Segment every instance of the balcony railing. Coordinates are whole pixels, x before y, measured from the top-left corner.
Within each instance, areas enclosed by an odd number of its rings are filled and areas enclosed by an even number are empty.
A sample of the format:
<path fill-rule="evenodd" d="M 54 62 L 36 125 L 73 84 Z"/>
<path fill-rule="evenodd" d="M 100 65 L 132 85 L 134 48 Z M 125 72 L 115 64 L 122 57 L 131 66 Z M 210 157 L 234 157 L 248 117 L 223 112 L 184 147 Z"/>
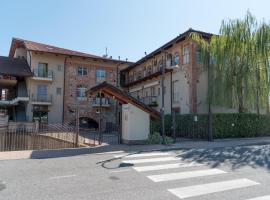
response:
<path fill-rule="evenodd" d="M 132 76 L 129 76 L 128 79 L 125 84 L 126 86 L 132 84 L 137 84 L 135 83 L 139 82 L 149 79 L 147 78 L 151 78 L 161 75 L 162 71 L 162 68 L 158 66 L 153 66 L 150 71 L 148 68 L 148 70 L 144 72 L 146 73 L 138 73 Z M 168 67 L 166 65 L 165 72 L 166 72 L 174 70 L 171 68 L 175 65 Z"/>
<path fill-rule="evenodd" d="M 100 102 L 102 107 L 107 107 L 111 106 L 111 102 L 110 102 L 109 98 L 101 97 L 103 98 L 98 97 L 94 97 L 92 100 L 92 106 L 94 107 L 98 107 L 100 106 Z M 100 101 L 101 99 L 101 103 Z"/>
<path fill-rule="evenodd" d="M 157 96 L 149 96 L 145 97 L 138 99 L 143 103 L 149 106 L 158 106 L 157 100 Z"/>
<path fill-rule="evenodd" d="M 34 77 L 41 78 L 52 79 L 53 77 L 53 71 L 51 70 L 45 71 L 38 69 L 33 69 Z"/>
<path fill-rule="evenodd" d="M 52 95 L 48 95 L 44 94 L 46 95 L 40 94 L 32 94 L 31 99 L 32 102 L 37 103 L 47 103 L 51 104 L 52 102 Z"/>
<path fill-rule="evenodd" d="M 17 80 L 16 77 L 10 76 L 8 76 L 0 75 L 0 85 L 16 85 L 17 84 Z"/>

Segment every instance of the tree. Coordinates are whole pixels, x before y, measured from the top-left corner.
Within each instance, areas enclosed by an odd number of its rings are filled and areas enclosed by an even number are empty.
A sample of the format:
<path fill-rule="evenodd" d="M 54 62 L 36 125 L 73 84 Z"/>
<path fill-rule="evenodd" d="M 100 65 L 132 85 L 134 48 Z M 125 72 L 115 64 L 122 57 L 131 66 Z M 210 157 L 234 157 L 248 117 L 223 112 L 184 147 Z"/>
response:
<path fill-rule="evenodd" d="M 259 114 L 262 108 L 266 109 L 266 112 L 269 113 L 269 79 L 270 27 L 268 24 L 263 21 L 259 23 L 253 15 L 248 11 L 244 19 L 238 19 L 223 21 L 220 28 L 220 35 L 213 35 L 208 41 L 204 39 L 197 33 L 191 33 L 192 39 L 197 42 L 198 48 L 201 48 L 201 59 L 210 72 L 208 72 L 209 78 L 208 100 L 214 105 L 233 108 L 237 108 L 239 113 L 250 112 L 254 110 Z"/>

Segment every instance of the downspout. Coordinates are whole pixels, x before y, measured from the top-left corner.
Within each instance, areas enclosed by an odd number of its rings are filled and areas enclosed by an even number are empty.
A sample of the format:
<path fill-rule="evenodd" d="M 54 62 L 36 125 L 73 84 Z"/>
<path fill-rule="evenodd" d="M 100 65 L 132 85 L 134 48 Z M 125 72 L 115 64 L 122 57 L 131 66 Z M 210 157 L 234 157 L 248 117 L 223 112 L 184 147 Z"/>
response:
<path fill-rule="evenodd" d="M 66 83 L 65 78 L 66 66 L 67 56 L 65 56 L 64 64 L 63 69 L 64 76 L 63 85 L 63 99 L 62 103 L 63 101 L 62 110 L 62 125 L 64 122 L 64 112 L 65 98 L 65 83 L 66 85 L 65 81 Z"/>

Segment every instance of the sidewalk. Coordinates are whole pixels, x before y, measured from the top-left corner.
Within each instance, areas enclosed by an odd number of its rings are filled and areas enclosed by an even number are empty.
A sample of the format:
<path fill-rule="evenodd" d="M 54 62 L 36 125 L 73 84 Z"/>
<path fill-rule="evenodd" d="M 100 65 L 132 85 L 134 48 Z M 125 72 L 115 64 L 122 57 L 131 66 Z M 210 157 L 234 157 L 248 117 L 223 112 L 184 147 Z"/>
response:
<path fill-rule="evenodd" d="M 270 144 L 270 137 L 263 137 L 259 138 L 223 139 L 216 140 L 212 142 L 204 141 L 198 141 L 184 140 L 180 142 L 170 145 L 107 145 L 95 147 L 76 148 L 70 149 L 46 150 L 34 150 L 18 151 L 0 152 L 0 160 L 26 159 L 35 159 L 52 158 L 73 156 L 87 154 L 102 153 L 106 153 L 118 151 L 131 152 L 142 151 L 165 150 L 188 149 L 202 149 L 234 147 L 241 146 L 257 145 L 261 145 Z"/>

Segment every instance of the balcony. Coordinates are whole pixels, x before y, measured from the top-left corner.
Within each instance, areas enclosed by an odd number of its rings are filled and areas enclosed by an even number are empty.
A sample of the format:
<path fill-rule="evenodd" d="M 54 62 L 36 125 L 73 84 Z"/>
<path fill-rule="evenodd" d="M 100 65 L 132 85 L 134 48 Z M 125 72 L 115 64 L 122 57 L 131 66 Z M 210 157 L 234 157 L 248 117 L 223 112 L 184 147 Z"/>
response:
<path fill-rule="evenodd" d="M 33 69 L 33 75 L 32 80 L 43 81 L 52 82 L 53 80 L 53 72 L 52 70 L 44 71 L 37 69 Z"/>
<path fill-rule="evenodd" d="M 101 97 L 103 98 L 95 97 L 92 99 L 92 107 L 99 107 L 100 105 L 100 99 L 101 101 L 101 107 L 109 107 L 111 106 L 111 102 L 110 102 L 109 98 Z"/>
<path fill-rule="evenodd" d="M 155 67 L 157 68 L 155 68 L 150 71 L 151 70 L 147 71 L 144 75 L 139 74 L 141 75 L 133 76 L 134 77 L 129 77 L 129 80 L 127 80 L 124 86 L 126 87 L 129 86 L 135 85 L 139 83 L 147 80 L 150 79 L 160 76 L 162 73 L 162 72 L 161 68 Z M 166 68 L 165 71 L 165 73 L 169 72 L 173 70 L 172 68 Z"/>
<path fill-rule="evenodd" d="M 33 105 L 51 105 L 52 103 L 52 95 L 46 95 L 36 94 L 32 94 L 31 99 Z"/>
<path fill-rule="evenodd" d="M 158 106 L 157 100 L 157 96 L 146 96 L 148 97 L 144 97 L 140 99 L 139 100 L 143 103 L 149 106 L 155 107 Z"/>
<path fill-rule="evenodd" d="M 0 75 L 0 85 L 11 86 L 15 86 L 17 83 L 16 77 L 9 76 L 5 75 Z"/>

